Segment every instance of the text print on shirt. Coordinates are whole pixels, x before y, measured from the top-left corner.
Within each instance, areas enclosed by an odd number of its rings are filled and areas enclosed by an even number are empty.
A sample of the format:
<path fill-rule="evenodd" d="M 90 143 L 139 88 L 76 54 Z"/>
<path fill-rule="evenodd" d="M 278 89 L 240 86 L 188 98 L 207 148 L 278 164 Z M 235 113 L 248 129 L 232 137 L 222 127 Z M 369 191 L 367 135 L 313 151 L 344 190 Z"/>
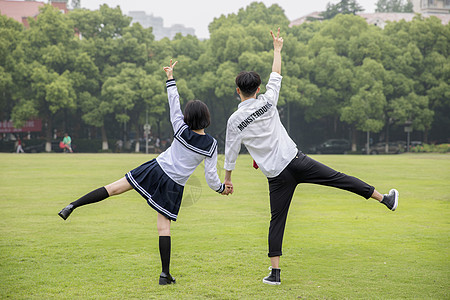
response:
<path fill-rule="evenodd" d="M 267 102 L 266 104 L 257 110 L 248 117 L 238 125 L 238 129 L 241 131 L 242 131 L 250 124 L 255 120 L 260 117 L 269 110 L 272 106 L 273 105 Z"/>

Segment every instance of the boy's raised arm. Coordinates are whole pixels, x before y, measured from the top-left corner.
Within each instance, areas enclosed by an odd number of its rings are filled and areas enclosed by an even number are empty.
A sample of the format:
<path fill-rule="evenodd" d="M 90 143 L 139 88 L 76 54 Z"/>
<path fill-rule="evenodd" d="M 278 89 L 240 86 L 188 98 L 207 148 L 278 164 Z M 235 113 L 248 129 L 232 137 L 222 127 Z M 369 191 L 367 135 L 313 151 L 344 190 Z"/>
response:
<path fill-rule="evenodd" d="M 278 28 L 277 35 L 276 37 L 272 31 L 270 31 L 273 39 L 274 51 L 274 58 L 272 68 L 272 72 L 275 72 L 281 75 L 281 50 L 283 46 L 283 39 L 280 35 L 280 28 Z"/>

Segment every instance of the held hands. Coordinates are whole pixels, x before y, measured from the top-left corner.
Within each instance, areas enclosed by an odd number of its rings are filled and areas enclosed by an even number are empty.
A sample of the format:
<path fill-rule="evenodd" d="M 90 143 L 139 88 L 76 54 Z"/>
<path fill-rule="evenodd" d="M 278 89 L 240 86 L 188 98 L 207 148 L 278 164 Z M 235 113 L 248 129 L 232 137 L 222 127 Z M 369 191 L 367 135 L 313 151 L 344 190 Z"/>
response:
<path fill-rule="evenodd" d="M 166 73 L 168 80 L 173 79 L 173 70 L 175 66 L 178 62 L 179 61 L 174 61 L 176 62 L 172 64 L 172 58 L 170 61 L 170 65 L 163 68 Z"/>
<path fill-rule="evenodd" d="M 225 175 L 224 182 L 223 182 L 225 185 L 225 189 L 222 193 L 222 195 L 225 195 L 232 194 L 234 190 L 233 187 L 233 185 L 231 179 L 231 175 L 232 171 L 230 170 L 226 170 Z"/>
<path fill-rule="evenodd" d="M 231 182 L 224 182 L 225 186 L 225 188 L 223 192 L 222 191 L 221 195 L 225 195 L 232 194 L 233 192 L 233 186 Z"/>
<path fill-rule="evenodd" d="M 277 51 L 281 51 L 281 50 L 283 46 L 283 39 L 284 38 L 280 37 L 280 29 L 279 27 L 277 33 L 276 38 L 273 32 L 271 30 L 270 32 L 272 36 L 273 40 L 274 50 Z"/>

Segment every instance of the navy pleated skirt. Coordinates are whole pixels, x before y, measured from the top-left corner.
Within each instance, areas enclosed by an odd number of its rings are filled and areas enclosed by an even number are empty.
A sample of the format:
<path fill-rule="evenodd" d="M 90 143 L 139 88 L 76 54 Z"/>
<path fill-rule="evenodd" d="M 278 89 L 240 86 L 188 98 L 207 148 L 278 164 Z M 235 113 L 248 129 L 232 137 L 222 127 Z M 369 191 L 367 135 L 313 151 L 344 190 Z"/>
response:
<path fill-rule="evenodd" d="M 162 169 L 155 159 L 153 159 L 132 170 L 125 175 L 126 178 L 131 185 L 142 197 L 146 199 L 149 205 L 154 209 L 171 220 L 176 221 L 178 213 L 180 208 L 184 187 L 173 181 Z"/>

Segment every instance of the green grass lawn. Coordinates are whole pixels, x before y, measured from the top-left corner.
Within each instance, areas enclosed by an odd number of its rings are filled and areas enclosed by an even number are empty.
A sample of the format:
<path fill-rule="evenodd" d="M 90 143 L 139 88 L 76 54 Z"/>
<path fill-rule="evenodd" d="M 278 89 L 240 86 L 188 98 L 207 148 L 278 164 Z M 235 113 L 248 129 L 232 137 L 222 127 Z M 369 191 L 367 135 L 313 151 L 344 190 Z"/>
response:
<path fill-rule="evenodd" d="M 90 299 L 94 298 L 107 299 L 318 299 L 450 299 L 449 217 L 450 183 L 450 155 L 432 155 L 428 154 L 379 156 L 330 155 L 313 157 L 337 170 L 363 179 L 385 194 L 394 186 L 401 193 L 398 210 L 392 213 L 385 206 L 344 191 L 315 185 L 302 185 L 298 187 L 291 205 L 284 239 L 280 287 L 262 284 L 262 278 L 268 274 L 267 235 L 270 216 L 267 181 L 260 171 L 251 168 L 251 156 L 240 156 L 233 177 L 235 193 L 227 197 L 218 195 L 207 187 L 201 165 L 188 182 L 178 221 L 172 224 L 172 250 L 171 271 L 178 283 L 172 286 L 158 286 L 160 263 L 156 225 L 156 214 L 134 190 L 76 210 L 66 222 L 56 215 L 65 205 L 92 190 L 122 177 L 128 171 L 147 160 L 149 156 L 136 154 L 0 154 L 0 299 Z"/>

